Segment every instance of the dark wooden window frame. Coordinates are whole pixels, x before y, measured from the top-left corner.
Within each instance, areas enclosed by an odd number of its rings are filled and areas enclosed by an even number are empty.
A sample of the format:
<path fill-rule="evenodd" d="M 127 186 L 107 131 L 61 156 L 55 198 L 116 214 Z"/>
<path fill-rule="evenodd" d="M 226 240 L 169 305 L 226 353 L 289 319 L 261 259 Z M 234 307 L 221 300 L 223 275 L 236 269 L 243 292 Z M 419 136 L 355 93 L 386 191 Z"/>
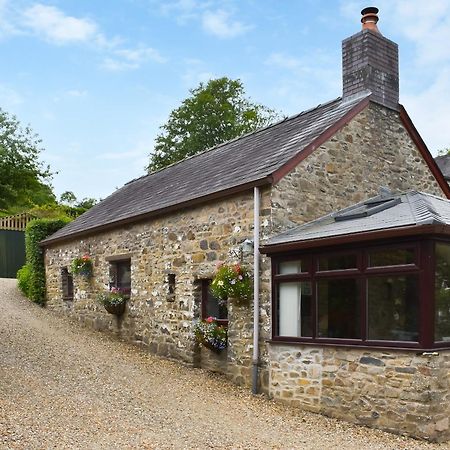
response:
<path fill-rule="evenodd" d="M 404 239 L 388 240 L 362 244 L 341 245 L 333 247 L 289 251 L 283 254 L 279 253 L 272 256 L 272 343 L 288 343 L 309 344 L 329 346 L 352 346 L 366 348 L 395 348 L 409 350 L 432 350 L 450 348 L 450 342 L 434 342 L 434 287 L 435 257 L 434 250 L 436 241 L 450 243 L 450 239 L 437 237 L 433 238 L 410 237 Z M 399 276 L 404 275 L 414 275 L 418 276 L 419 292 L 419 337 L 418 342 L 402 341 L 367 340 L 368 327 L 367 306 L 367 282 L 369 278 L 383 275 Z M 317 336 L 317 302 L 316 281 L 322 279 L 338 279 L 353 278 L 360 280 L 361 339 L 321 338 Z M 278 330 L 279 284 L 283 282 L 297 282 L 300 281 L 310 281 L 312 286 L 312 325 L 313 337 L 294 337 L 278 336 Z M 399 248 L 414 248 L 415 254 L 414 264 L 379 267 L 368 267 L 368 256 L 370 251 L 377 250 L 401 249 Z M 358 253 L 357 269 L 318 271 L 318 258 L 348 253 Z M 310 259 L 310 271 L 297 274 L 278 274 L 279 263 L 298 259 Z"/>
<path fill-rule="evenodd" d="M 211 284 L 211 279 L 203 279 L 199 280 L 201 283 L 201 317 L 202 319 L 206 319 L 208 317 L 207 310 L 208 293 L 210 282 Z M 228 319 L 217 319 L 217 323 L 226 327 L 228 326 Z"/>
<path fill-rule="evenodd" d="M 113 258 L 108 259 L 109 264 L 110 276 L 110 280 L 109 287 L 111 288 L 115 287 L 118 288 L 123 289 L 123 293 L 128 297 L 132 296 L 131 295 L 131 279 L 130 282 L 130 287 L 125 289 L 118 285 L 117 276 L 117 267 L 125 264 L 129 264 L 131 271 L 131 258 L 126 257 L 121 259 Z M 111 275 L 113 271 L 116 271 L 115 275 Z"/>

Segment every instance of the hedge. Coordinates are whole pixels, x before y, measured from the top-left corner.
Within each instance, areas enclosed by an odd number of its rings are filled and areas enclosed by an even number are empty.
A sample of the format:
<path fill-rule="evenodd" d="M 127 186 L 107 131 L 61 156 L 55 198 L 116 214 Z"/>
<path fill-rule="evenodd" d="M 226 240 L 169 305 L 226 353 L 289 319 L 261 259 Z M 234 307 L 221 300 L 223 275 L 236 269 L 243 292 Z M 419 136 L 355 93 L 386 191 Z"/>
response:
<path fill-rule="evenodd" d="M 19 289 L 21 290 L 26 297 L 29 297 L 30 284 L 31 278 L 31 270 L 30 268 L 26 263 L 22 268 L 18 270 L 17 274 L 18 284 Z"/>
<path fill-rule="evenodd" d="M 45 305 L 45 295 L 46 291 L 45 274 L 44 253 L 43 248 L 39 246 L 39 242 L 52 234 L 70 222 L 70 219 L 60 218 L 58 219 L 39 219 L 31 221 L 26 228 L 25 235 L 26 257 L 26 265 L 19 271 L 22 278 L 26 276 L 26 271 L 29 270 L 28 287 L 24 288 L 28 291 L 25 293 L 30 300 L 41 305 Z M 28 266 L 28 270 L 24 268 Z"/>

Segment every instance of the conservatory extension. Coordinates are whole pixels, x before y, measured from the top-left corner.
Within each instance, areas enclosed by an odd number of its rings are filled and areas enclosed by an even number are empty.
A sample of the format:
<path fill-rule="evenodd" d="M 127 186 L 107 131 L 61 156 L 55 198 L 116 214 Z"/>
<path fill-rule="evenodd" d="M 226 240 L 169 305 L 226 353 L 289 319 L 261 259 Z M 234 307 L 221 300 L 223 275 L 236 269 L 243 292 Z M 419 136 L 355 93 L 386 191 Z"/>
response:
<path fill-rule="evenodd" d="M 268 344 L 270 365 L 269 385 L 273 396 L 308 409 L 394 431 L 399 431 L 436 440 L 449 439 L 449 402 L 450 352 L 444 351 L 450 348 L 450 201 L 420 192 L 396 194 L 383 190 L 379 196 L 287 231 L 267 241 L 262 251 L 272 259 L 272 337 Z"/>

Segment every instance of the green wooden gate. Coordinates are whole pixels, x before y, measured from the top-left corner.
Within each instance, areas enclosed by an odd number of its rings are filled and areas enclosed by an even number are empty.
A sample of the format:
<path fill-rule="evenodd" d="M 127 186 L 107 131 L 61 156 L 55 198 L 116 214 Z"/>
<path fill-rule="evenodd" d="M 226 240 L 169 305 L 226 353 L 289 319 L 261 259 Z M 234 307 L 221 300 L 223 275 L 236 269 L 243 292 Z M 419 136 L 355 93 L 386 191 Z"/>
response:
<path fill-rule="evenodd" d="M 25 264 L 25 233 L 22 231 L 0 230 L 0 278 L 16 278 L 17 271 Z"/>
<path fill-rule="evenodd" d="M 3 217 L 0 218 L 0 278 L 15 278 L 18 270 L 25 264 L 25 231 L 26 226 L 33 218 L 33 217 L 25 213 L 13 216 Z"/>

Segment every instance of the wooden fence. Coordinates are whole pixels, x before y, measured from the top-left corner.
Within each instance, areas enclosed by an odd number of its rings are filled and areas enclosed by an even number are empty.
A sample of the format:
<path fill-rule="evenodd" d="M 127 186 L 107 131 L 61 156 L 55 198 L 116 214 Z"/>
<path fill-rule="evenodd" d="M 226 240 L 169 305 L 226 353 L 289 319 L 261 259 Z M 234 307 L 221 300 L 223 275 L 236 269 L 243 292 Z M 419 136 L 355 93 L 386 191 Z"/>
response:
<path fill-rule="evenodd" d="M 34 219 L 34 217 L 26 213 L 25 213 L 4 217 L 0 217 L 0 230 L 20 231 L 24 231 L 27 225 L 30 221 Z"/>

